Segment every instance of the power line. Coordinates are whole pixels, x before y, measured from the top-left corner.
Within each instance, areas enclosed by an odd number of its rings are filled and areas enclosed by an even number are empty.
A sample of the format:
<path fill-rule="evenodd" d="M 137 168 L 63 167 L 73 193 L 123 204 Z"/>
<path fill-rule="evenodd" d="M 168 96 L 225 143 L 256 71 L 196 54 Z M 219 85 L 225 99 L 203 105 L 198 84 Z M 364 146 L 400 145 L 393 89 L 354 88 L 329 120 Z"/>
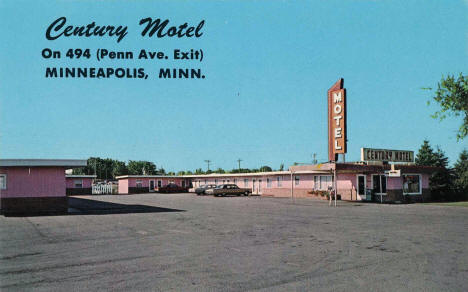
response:
<path fill-rule="evenodd" d="M 241 169 L 240 162 L 243 161 L 243 160 L 239 158 L 237 161 L 238 163 L 238 168 L 240 172 Z"/>
<path fill-rule="evenodd" d="M 209 171 L 210 170 L 210 166 L 211 160 L 204 160 L 207 164 L 207 170 Z"/>

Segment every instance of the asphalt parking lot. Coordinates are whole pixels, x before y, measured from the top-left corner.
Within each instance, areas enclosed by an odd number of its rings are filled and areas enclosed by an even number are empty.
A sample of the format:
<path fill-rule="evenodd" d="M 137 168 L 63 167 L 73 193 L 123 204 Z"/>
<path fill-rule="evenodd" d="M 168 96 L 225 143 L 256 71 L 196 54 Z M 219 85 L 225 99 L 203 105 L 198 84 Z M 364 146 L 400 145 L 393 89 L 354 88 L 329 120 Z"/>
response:
<path fill-rule="evenodd" d="M 259 197 L 198 197 L 193 194 L 143 194 L 123 196 L 95 196 L 71 198 L 72 212 L 67 216 L 0 217 L 0 290 L 5 291 L 91 291 L 104 290 L 197 291 L 419 291 L 468 291 L 468 208 L 425 205 L 387 205 L 339 202 L 338 208 L 329 208 L 326 202 L 309 199 L 296 200 Z"/>

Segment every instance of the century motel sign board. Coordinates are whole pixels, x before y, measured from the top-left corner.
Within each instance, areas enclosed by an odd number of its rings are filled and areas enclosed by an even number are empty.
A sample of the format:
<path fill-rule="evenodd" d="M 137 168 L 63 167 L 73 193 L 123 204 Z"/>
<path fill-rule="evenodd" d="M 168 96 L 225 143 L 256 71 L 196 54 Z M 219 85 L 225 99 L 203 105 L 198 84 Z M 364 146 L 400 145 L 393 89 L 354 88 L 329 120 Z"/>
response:
<path fill-rule="evenodd" d="M 346 116 L 346 89 L 343 88 L 344 81 L 341 77 L 328 91 L 328 145 L 329 161 L 338 161 L 338 154 L 345 154 L 347 151 L 347 139 Z"/>
<path fill-rule="evenodd" d="M 375 149 L 369 148 L 361 148 L 361 161 L 377 161 L 400 162 L 414 162 L 414 151 L 400 150 Z"/>

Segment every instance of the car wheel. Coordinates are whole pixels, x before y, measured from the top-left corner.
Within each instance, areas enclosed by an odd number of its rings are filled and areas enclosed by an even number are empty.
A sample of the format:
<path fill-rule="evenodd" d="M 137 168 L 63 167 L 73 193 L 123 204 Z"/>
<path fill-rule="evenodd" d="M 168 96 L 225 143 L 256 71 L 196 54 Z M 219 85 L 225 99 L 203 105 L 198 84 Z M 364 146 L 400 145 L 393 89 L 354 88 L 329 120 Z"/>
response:
<path fill-rule="evenodd" d="M 247 192 L 244 193 L 245 196 L 249 196 L 249 193 Z"/>

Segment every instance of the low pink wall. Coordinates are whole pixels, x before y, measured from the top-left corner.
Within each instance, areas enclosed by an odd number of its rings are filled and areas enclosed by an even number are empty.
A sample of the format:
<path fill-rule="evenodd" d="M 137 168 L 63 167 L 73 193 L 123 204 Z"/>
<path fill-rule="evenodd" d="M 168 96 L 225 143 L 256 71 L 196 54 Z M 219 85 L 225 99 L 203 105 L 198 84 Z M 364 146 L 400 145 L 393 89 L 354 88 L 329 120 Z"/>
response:
<path fill-rule="evenodd" d="M 128 194 L 128 188 L 129 180 L 127 179 L 119 179 L 118 182 L 118 193 L 121 194 Z"/>
<path fill-rule="evenodd" d="M 1 198 L 27 197 L 55 197 L 66 196 L 65 168 L 61 167 L 2 167 L 0 170 L 0 174 L 7 174 L 7 189 L 1 191 Z"/>
<path fill-rule="evenodd" d="M 75 188 L 74 183 L 75 180 L 82 180 L 82 188 L 90 188 L 92 187 L 92 183 L 93 179 L 91 178 L 74 178 L 66 177 L 66 188 Z"/>

